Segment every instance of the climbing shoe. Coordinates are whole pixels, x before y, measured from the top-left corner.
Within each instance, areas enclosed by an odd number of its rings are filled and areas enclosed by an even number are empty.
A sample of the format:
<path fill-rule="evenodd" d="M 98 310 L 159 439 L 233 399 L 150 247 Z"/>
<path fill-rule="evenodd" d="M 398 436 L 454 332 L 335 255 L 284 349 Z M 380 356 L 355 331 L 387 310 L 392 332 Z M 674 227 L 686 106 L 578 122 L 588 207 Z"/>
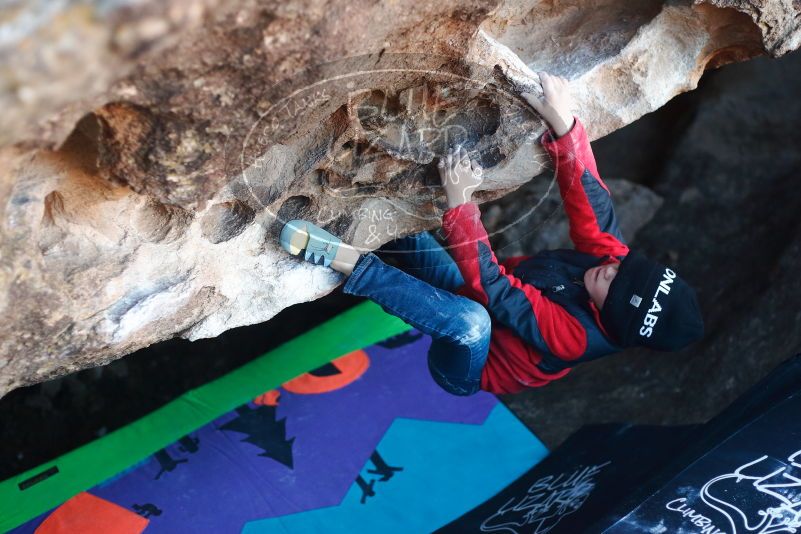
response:
<path fill-rule="evenodd" d="M 341 240 L 333 235 L 310 222 L 302 220 L 291 220 L 285 224 L 280 233 L 280 244 L 289 254 L 298 255 L 302 252 L 305 260 L 317 265 L 329 266 L 336 255 Z"/>

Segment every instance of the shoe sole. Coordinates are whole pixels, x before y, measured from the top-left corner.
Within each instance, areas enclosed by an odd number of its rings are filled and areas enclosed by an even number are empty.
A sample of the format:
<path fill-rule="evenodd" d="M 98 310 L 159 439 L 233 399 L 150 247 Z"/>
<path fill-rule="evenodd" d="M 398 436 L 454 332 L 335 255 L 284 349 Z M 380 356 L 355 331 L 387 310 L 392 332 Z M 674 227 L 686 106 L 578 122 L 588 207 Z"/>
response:
<path fill-rule="evenodd" d="M 293 234 L 289 242 L 289 246 L 290 248 L 289 253 L 293 255 L 299 255 L 306 247 L 309 241 L 310 237 L 308 233 L 305 230 L 297 229 Z"/>

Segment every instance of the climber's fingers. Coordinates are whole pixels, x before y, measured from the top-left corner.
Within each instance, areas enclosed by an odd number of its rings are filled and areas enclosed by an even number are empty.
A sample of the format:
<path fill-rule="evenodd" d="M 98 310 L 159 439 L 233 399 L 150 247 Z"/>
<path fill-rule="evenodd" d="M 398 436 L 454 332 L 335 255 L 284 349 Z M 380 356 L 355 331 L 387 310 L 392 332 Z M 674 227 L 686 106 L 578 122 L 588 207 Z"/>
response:
<path fill-rule="evenodd" d="M 527 92 L 521 92 L 521 97 L 526 101 L 533 106 L 536 105 L 537 99 L 538 101 L 537 95 Z"/>
<path fill-rule="evenodd" d="M 551 77 L 547 72 L 543 71 L 537 71 L 538 76 L 540 80 L 540 84 L 543 89 L 547 84 L 548 86 L 551 82 Z"/>
<path fill-rule="evenodd" d="M 551 75 L 544 71 L 539 71 L 538 74 L 540 78 L 543 91 L 543 93 L 546 99 L 550 99 L 559 89 L 557 85 L 558 84 L 557 77 Z"/>
<path fill-rule="evenodd" d="M 471 164 L 471 169 L 474 176 L 478 178 L 478 181 L 482 181 L 481 180 L 483 176 L 483 169 L 481 165 L 477 161 L 473 161 Z"/>
<path fill-rule="evenodd" d="M 542 103 L 539 96 L 535 94 L 525 92 L 520 95 L 539 113 L 541 113 Z"/>
<path fill-rule="evenodd" d="M 460 181 L 460 174 L 457 172 L 455 172 L 460 162 L 459 156 L 461 147 L 457 145 L 451 150 L 450 161 L 450 167 L 451 171 L 455 171 L 449 174 L 450 179 L 453 184 L 458 184 Z"/>
<path fill-rule="evenodd" d="M 550 100 L 560 94 L 569 93 L 569 82 L 564 76 L 551 75 L 541 70 L 538 74 L 539 74 L 545 98 Z"/>
<path fill-rule="evenodd" d="M 459 163 L 464 167 L 469 167 L 470 165 L 470 159 L 467 150 L 460 146 L 459 151 Z"/>
<path fill-rule="evenodd" d="M 460 150 L 461 148 L 458 144 L 451 149 L 450 154 L 450 168 L 454 170 L 459 163 L 460 161 Z"/>

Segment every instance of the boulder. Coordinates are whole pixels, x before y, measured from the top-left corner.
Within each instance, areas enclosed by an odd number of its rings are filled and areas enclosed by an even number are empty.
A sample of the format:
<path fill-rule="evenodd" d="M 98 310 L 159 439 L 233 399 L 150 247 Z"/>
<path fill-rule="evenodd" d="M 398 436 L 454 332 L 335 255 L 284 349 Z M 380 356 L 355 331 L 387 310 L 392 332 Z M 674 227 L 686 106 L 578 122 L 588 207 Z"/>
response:
<path fill-rule="evenodd" d="M 391 2 L 298 0 L 288 1 L 163 1 L 89 3 L 106 17 L 87 25 L 120 39 L 130 31 L 124 46 L 96 38 L 68 66 L 103 58 L 85 74 L 33 60 L 54 50 L 73 29 L 53 23 L 77 5 L 51 3 L 65 10 L 17 35 L 0 32 L 0 54 L 16 58 L 27 101 L 48 103 L 14 108 L 3 131 L 8 145 L 0 153 L 0 305 L 5 319 L 0 327 L 0 392 L 108 361 L 158 341 L 177 336 L 193 339 L 215 336 L 233 327 L 265 321 L 287 306 L 326 295 L 342 280 L 335 272 L 300 262 L 282 252 L 275 239 L 284 220 L 308 218 L 367 251 L 395 237 L 439 226 L 444 207 L 435 167 L 437 156 L 455 144 L 465 145 L 487 170 L 477 201 L 501 198 L 537 176 L 547 176 L 550 164 L 536 142 L 545 127 L 520 97 L 520 91 L 537 91 L 537 69 L 569 78 L 579 114 L 593 140 L 622 127 L 696 85 L 704 70 L 761 55 L 779 56 L 799 46 L 799 1 L 749 2 L 626 2 L 454 1 Z M 106 28 L 115 19 L 118 31 Z"/>

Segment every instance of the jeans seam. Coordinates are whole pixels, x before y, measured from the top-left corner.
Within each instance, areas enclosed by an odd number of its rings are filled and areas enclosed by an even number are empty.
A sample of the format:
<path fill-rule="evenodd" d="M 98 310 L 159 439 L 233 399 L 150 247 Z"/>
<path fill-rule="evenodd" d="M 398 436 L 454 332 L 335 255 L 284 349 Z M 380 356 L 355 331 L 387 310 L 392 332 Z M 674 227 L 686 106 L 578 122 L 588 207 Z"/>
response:
<path fill-rule="evenodd" d="M 357 280 L 373 260 L 372 253 L 369 253 L 360 259 L 343 286 L 343 291 L 349 294 L 349 287 L 352 281 Z"/>
<path fill-rule="evenodd" d="M 437 368 L 435 368 L 436 373 L 438 374 L 440 379 L 445 381 L 449 385 L 451 389 L 457 389 L 463 392 L 475 392 L 474 386 L 478 385 L 480 389 L 480 379 L 472 379 L 470 378 L 458 379 L 454 382 L 451 377 L 443 372 Z M 470 386 L 466 388 L 459 386 L 459 382 L 466 383 Z"/>
<path fill-rule="evenodd" d="M 440 379 L 448 386 L 448 391 L 452 393 L 457 393 L 466 395 L 474 393 L 477 389 L 475 387 L 477 383 L 472 381 L 465 387 L 457 383 L 451 381 L 448 377 L 441 373 Z"/>

